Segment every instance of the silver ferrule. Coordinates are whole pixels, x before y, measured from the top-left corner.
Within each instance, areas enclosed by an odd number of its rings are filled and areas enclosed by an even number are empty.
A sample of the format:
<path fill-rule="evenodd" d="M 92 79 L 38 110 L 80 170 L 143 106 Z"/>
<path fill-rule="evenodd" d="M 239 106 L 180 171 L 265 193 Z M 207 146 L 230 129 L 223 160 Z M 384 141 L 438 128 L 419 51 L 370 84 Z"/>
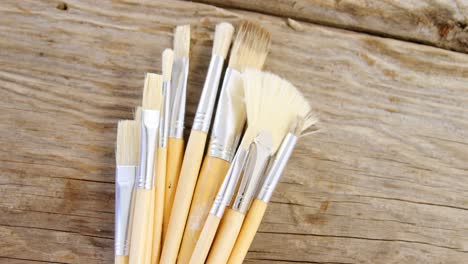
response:
<path fill-rule="evenodd" d="M 244 168 L 245 162 L 248 155 L 248 151 L 244 149 L 239 148 L 230 167 L 228 172 L 225 177 L 215 199 L 212 207 L 210 213 L 220 218 L 223 216 L 225 208 L 230 205 L 235 190 L 238 184 L 238 181 Z"/>
<path fill-rule="evenodd" d="M 167 147 L 167 143 L 169 132 L 170 109 L 170 99 L 171 91 L 170 86 L 171 88 L 171 83 L 168 81 L 164 81 L 162 86 L 163 98 L 162 112 L 161 115 L 159 129 L 159 147 L 163 148 Z"/>
<path fill-rule="evenodd" d="M 129 226 L 131 205 L 136 175 L 137 173 L 137 166 L 117 166 L 116 170 L 115 191 L 115 238 L 114 243 L 115 251 L 115 255 L 120 256 L 127 256 L 129 253 Z"/>
<path fill-rule="evenodd" d="M 267 133 L 260 133 L 255 139 L 253 143 L 250 146 L 248 155 L 242 180 L 232 207 L 232 209 L 244 214 L 247 212 L 258 188 L 258 185 L 264 174 L 264 172 L 269 160 L 272 146 L 272 141 L 271 136 Z"/>
<path fill-rule="evenodd" d="M 150 110 L 144 109 L 142 111 L 141 134 L 140 157 L 140 163 L 139 170 L 137 187 L 144 189 L 152 189 L 154 181 L 153 176 L 154 164 L 156 156 L 156 148 L 159 126 L 160 112 L 157 110 Z"/>
<path fill-rule="evenodd" d="M 171 113 L 169 129 L 169 137 L 174 138 L 183 138 L 184 121 L 186 100 L 187 81 L 188 77 L 189 63 L 189 59 L 186 57 L 174 60 L 172 72 L 171 84 L 171 88 L 173 91 L 171 94 L 170 111 Z"/>
<path fill-rule="evenodd" d="M 224 60 L 221 56 L 217 55 L 213 55 L 210 62 L 204 85 L 200 99 L 195 116 L 193 125 L 192 129 L 197 130 L 208 133 L 210 126 L 217 94 L 218 89 L 223 67 Z"/>
<path fill-rule="evenodd" d="M 284 170 L 288 161 L 292 154 L 294 148 L 298 140 L 298 137 L 291 133 L 288 133 L 285 137 L 269 169 L 262 187 L 257 196 L 257 198 L 267 203 L 269 202 L 275 189 Z"/>
<path fill-rule="evenodd" d="M 238 71 L 228 68 L 226 71 L 219 99 L 215 118 L 212 130 L 208 152 L 210 156 L 219 158 L 230 162 L 234 155 L 241 136 L 246 119 L 245 107 L 243 97 L 244 96 L 237 96 L 244 93 L 236 89 L 243 89 L 241 75 Z"/>

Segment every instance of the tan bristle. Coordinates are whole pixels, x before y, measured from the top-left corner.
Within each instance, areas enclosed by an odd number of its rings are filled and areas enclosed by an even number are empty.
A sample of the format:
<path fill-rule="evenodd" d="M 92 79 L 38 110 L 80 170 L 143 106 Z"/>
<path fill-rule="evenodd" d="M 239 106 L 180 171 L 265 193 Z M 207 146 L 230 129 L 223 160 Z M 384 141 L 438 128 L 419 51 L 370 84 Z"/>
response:
<path fill-rule="evenodd" d="M 253 22 L 243 21 L 240 26 L 233 45 L 229 62 L 229 67 L 233 68 L 241 72 L 246 68 L 261 69 L 263 66 L 270 47 L 271 37 L 269 32 Z"/>
<path fill-rule="evenodd" d="M 316 126 L 319 121 L 319 120 L 316 114 L 312 112 L 310 112 L 304 117 L 298 117 L 298 121 L 295 130 L 292 132 L 298 137 L 307 135 L 313 133 L 317 131 L 317 127 Z"/>
<path fill-rule="evenodd" d="M 170 81 L 171 79 L 172 69 L 174 57 L 174 53 L 172 49 L 165 49 L 162 54 L 162 69 L 163 81 Z"/>
<path fill-rule="evenodd" d="M 224 59 L 226 58 L 227 54 L 228 51 L 232 41 L 232 37 L 234 32 L 234 28 L 231 23 L 223 22 L 216 26 L 214 38 L 213 48 L 212 53 L 216 55 L 220 56 Z"/>
<path fill-rule="evenodd" d="M 117 134 L 116 151 L 116 165 L 126 165 L 137 166 L 139 161 L 140 141 L 140 137 L 139 122 L 132 120 L 122 120 L 118 122 Z"/>
<path fill-rule="evenodd" d="M 190 43 L 190 25 L 183 25 L 181 26 L 177 26 L 175 30 L 174 39 L 174 50 L 175 58 L 189 57 Z"/>
<path fill-rule="evenodd" d="M 134 120 L 138 122 L 141 122 L 141 114 L 142 108 L 141 106 L 137 106 L 135 110 L 134 116 Z"/>
<path fill-rule="evenodd" d="M 162 98 L 162 76 L 158 74 L 151 73 L 147 73 L 146 75 L 144 88 L 143 95 L 142 105 L 143 109 L 147 109 L 158 110 L 161 108 Z"/>
<path fill-rule="evenodd" d="M 285 135 L 287 134 L 292 124 L 299 118 L 304 119 L 310 112 L 310 106 L 307 101 L 299 91 L 289 82 L 271 73 L 263 72 L 256 70 L 248 69 L 243 74 L 244 91 L 245 97 L 247 120 L 247 128 L 242 141 L 242 146 L 246 148 L 261 131 L 265 131 L 271 134 L 273 140 L 272 153 L 276 151 Z"/>

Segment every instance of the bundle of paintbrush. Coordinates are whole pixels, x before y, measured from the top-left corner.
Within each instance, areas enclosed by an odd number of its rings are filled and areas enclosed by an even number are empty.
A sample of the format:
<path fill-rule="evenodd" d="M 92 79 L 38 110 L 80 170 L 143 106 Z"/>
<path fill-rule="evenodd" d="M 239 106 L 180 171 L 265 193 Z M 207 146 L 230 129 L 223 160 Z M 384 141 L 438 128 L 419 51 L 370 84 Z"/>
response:
<path fill-rule="evenodd" d="M 223 68 L 231 44 L 234 28 L 230 23 L 221 23 L 216 26 L 211 59 L 190 135 L 184 152 L 183 134 L 190 50 L 190 25 L 179 26 L 175 29 L 174 50 L 166 49 L 162 55 L 162 75 L 147 73 L 144 84 L 142 106 L 137 108 L 134 120 L 119 121 L 117 139 L 115 250 L 116 263 L 148 264 L 159 263 L 169 264 L 204 263 L 242 263 L 258 228 L 268 203 L 296 143 L 299 136 L 316 122 L 305 99 L 292 84 L 271 73 L 261 72 L 270 46 L 270 33 L 255 23 L 244 21 L 239 26 L 232 48 L 227 69 Z M 211 130 L 209 143 L 206 141 Z"/>

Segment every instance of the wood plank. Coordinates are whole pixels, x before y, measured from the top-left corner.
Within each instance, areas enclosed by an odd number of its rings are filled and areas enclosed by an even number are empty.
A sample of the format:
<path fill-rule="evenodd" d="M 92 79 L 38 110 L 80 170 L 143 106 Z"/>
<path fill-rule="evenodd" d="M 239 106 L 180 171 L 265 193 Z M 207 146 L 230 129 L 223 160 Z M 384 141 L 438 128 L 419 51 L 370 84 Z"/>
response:
<path fill-rule="evenodd" d="M 133 106 L 139 103 L 144 72 L 160 72 L 160 52 L 171 45 L 173 26 L 184 23 L 194 24 L 188 102 L 188 129 L 191 123 L 208 63 L 214 24 L 225 20 L 234 22 L 244 17 L 258 21 L 272 32 L 273 44 L 266 68 L 288 79 L 302 90 L 322 120 L 322 131 L 301 140 L 274 197 L 245 263 L 461 263 L 468 258 L 468 121 L 468 86 L 468 55 L 420 45 L 301 22 L 302 31 L 294 30 L 281 18 L 238 10 L 226 10 L 203 4 L 178 1 L 99 1 L 67 1 L 67 10 L 57 9 L 57 3 L 46 1 L 6 1 L 0 7 L 0 117 L 0 263 L 44 262 L 49 263 L 110 263 L 112 258 L 114 145 L 116 120 L 131 117 Z"/>
<path fill-rule="evenodd" d="M 287 18 L 358 31 L 431 45 L 438 47 L 464 52 L 468 52 L 468 2 L 464 0 L 443 1 L 445 0 L 401 1 L 387 0 L 383 1 L 361 0 L 286 0 L 264 1 L 229 0 L 195 0 L 197 1 L 222 7 L 253 11 Z"/>

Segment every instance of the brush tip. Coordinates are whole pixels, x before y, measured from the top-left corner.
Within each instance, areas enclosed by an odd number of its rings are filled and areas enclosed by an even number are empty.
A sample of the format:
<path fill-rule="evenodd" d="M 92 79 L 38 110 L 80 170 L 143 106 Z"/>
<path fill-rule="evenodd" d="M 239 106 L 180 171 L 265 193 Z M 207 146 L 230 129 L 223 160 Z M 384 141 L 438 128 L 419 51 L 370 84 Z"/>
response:
<path fill-rule="evenodd" d="M 178 26 L 175 28 L 174 41 L 174 53 L 176 58 L 188 57 L 189 56 L 190 46 L 190 25 L 180 25 L 182 26 Z"/>
<path fill-rule="evenodd" d="M 218 24 L 217 23 L 214 36 L 214 40 L 212 53 L 217 55 L 225 59 L 227 55 L 232 39 L 234 31 L 234 27 L 230 23 L 226 22 L 223 22 Z"/>
<path fill-rule="evenodd" d="M 301 124 L 302 127 L 309 125 L 313 122 L 312 114 L 309 118 L 309 113 L 311 113 L 310 105 L 298 89 L 288 81 L 274 74 L 257 70 L 247 69 L 243 74 L 243 83 L 246 107 L 247 121 L 248 126 L 243 139 L 243 146 L 250 144 L 255 136 L 261 131 L 267 131 L 272 135 L 273 141 L 272 149 L 273 153 L 277 150 L 282 140 L 298 117 L 308 123 Z"/>
<path fill-rule="evenodd" d="M 117 165 L 127 165 L 138 166 L 140 137 L 139 122 L 132 120 L 119 120 L 117 130 L 116 153 L 116 161 Z"/>
<path fill-rule="evenodd" d="M 170 81 L 171 79 L 172 69 L 174 57 L 174 53 L 172 49 L 165 49 L 162 54 L 162 69 L 163 81 Z"/>
<path fill-rule="evenodd" d="M 159 110 L 161 106 L 162 100 L 162 76 L 158 74 L 151 73 L 147 73 L 145 79 L 142 104 L 143 109 Z"/>
<path fill-rule="evenodd" d="M 229 67 L 233 68 L 241 72 L 247 68 L 261 69 L 265 62 L 271 43 L 271 34 L 259 25 L 249 21 L 242 21 L 235 39 L 231 53 L 231 56 L 229 62 Z"/>

